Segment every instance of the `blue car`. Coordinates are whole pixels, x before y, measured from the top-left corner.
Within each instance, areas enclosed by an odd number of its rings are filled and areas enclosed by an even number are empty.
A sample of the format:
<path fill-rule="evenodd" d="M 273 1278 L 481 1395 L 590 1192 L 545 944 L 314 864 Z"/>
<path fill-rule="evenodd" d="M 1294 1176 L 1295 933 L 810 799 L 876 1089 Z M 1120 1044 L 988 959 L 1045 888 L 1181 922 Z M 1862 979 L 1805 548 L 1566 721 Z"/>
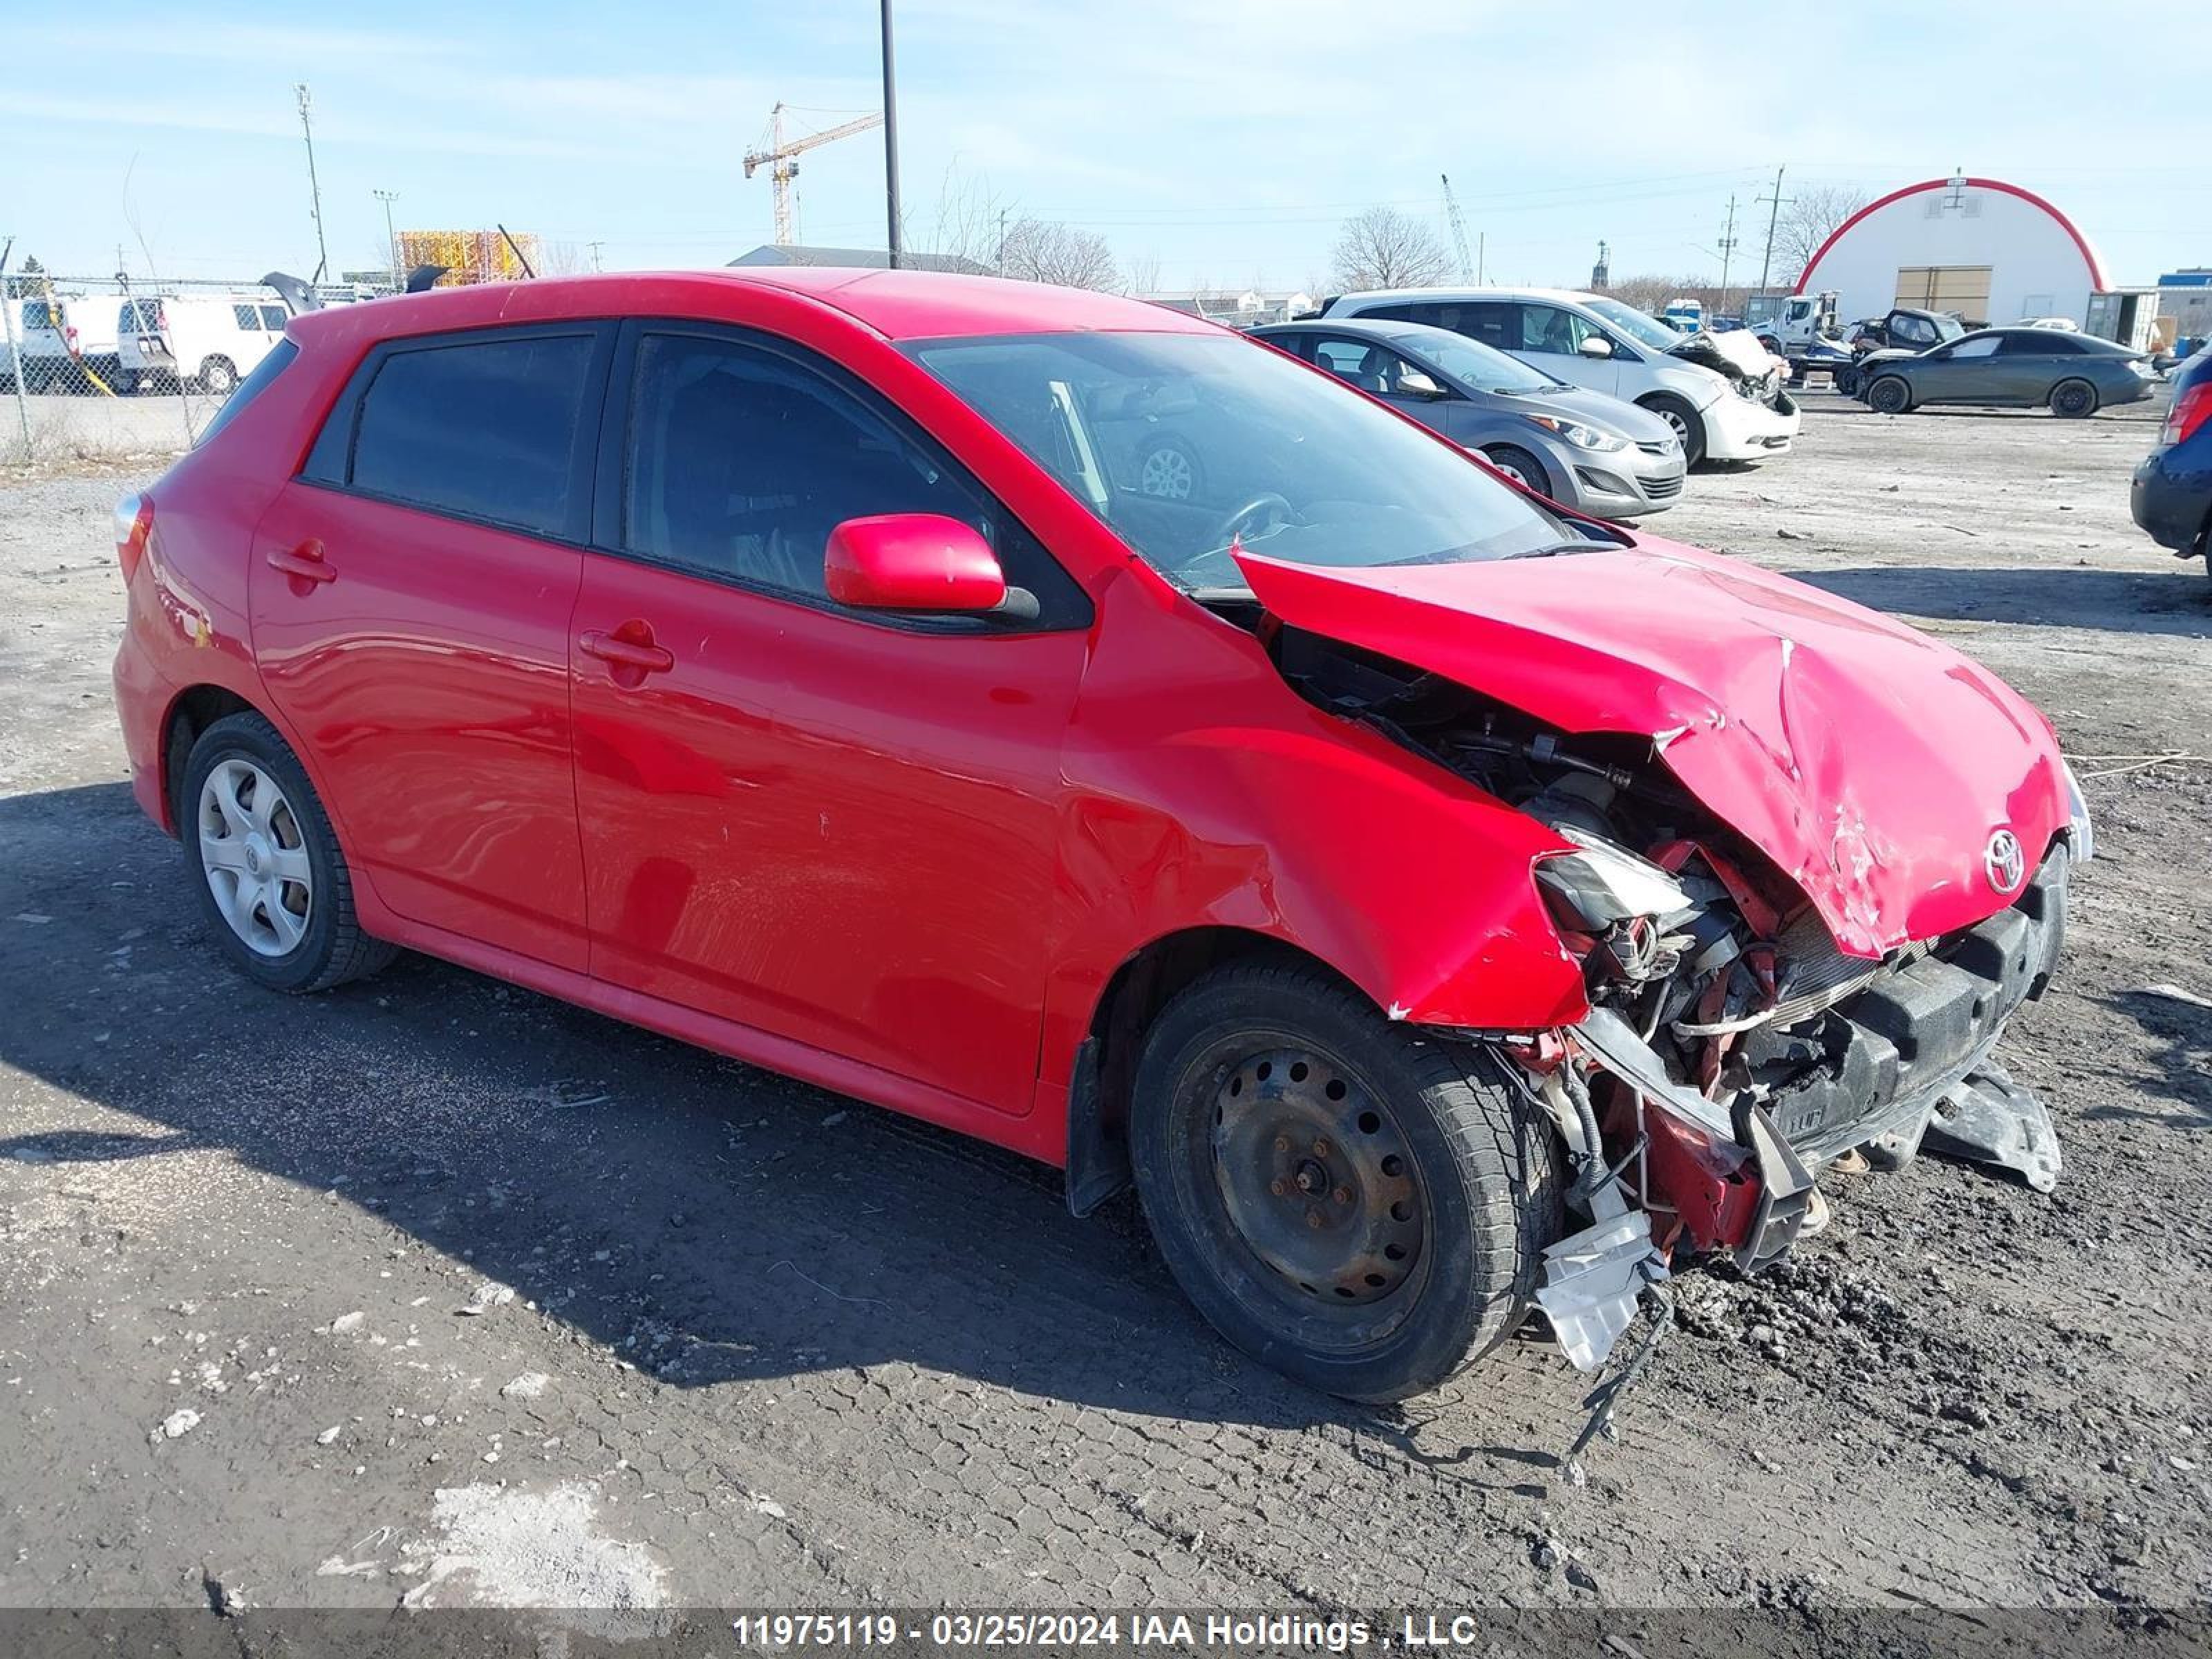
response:
<path fill-rule="evenodd" d="M 2207 544 L 2212 544 L 2212 346 L 2203 346 L 2173 373 L 2173 402 L 2155 447 L 2133 473 L 2130 506 L 2135 521 L 2162 545 L 2173 549 L 2179 556 L 2207 557 L 2208 571 L 2212 572 Z"/>

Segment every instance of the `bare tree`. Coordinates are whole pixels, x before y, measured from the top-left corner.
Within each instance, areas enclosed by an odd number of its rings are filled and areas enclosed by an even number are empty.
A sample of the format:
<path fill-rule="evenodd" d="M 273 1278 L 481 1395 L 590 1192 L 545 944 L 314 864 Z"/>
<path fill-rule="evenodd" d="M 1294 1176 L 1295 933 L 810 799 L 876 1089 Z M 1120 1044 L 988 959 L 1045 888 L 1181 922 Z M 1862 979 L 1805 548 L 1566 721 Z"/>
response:
<path fill-rule="evenodd" d="M 1158 292 L 1161 273 L 1161 261 L 1156 251 L 1132 257 L 1127 264 L 1126 273 L 1126 290 L 1140 297 Z"/>
<path fill-rule="evenodd" d="M 1345 222 L 1333 251 L 1334 275 L 1338 285 L 1346 290 L 1425 286 L 1442 281 L 1451 269 L 1444 248 L 1433 229 L 1425 222 L 1383 205 L 1369 208 Z"/>
<path fill-rule="evenodd" d="M 1792 284 L 1826 238 L 1869 199 L 1861 186 L 1847 184 L 1800 184 L 1783 210 L 1775 229 L 1773 280 Z"/>
<path fill-rule="evenodd" d="M 918 235 L 907 225 L 905 240 L 920 251 L 967 260 L 994 270 L 1000 265 L 1000 245 L 1018 215 L 1014 202 L 997 191 L 985 176 L 963 173 L 955 164 L 945 168 L 928 229 Z"/>
<path fill-rule="evenodd" d="M 1079 288 L 1112 292 L 1120 287 L 1119 274 L 1112 252 L 1103 235 L 1060 222 L 1040 220 L 1025 216 L 1008 224 L 999 263 L 1003 276 Z"/>

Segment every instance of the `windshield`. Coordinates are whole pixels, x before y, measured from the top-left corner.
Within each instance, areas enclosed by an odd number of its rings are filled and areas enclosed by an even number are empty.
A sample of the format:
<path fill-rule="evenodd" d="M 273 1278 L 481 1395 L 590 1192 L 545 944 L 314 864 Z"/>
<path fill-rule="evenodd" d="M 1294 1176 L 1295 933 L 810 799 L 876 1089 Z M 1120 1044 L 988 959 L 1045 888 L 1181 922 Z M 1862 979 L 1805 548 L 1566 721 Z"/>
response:
<path fill-rule="evenodd" d="M 1024 449 L 1152 566 L 1187 589 L 1243 590 L 1231 544 L 1298 564 L 1344 568 L 1489 560 L 1545 550 L 1575 539 L 1575 532 L 1422 428 L 1312 368 L 1231 335 L 1084 333 L 938 341 L 914 348 L 918 361 Z"/>
<path fill-rule="evenodd" d="M 1474 391 L 1493 393 L 1523 393 L 1562 390 L 1561 383 L 1500 351 L 1450 331 L 1425 328 L 1419 335 L 1401 337 L 1403 344 Z"/>
<path fill-rule="evenodd" d="M 1614 300 L 1603 297 L 1593 297 L 1578 302 L 1584 309 L 1601 318 L 1636 342 L 1664 354 L 1682 343 L 1683 336 L 1643 313 Z"/>

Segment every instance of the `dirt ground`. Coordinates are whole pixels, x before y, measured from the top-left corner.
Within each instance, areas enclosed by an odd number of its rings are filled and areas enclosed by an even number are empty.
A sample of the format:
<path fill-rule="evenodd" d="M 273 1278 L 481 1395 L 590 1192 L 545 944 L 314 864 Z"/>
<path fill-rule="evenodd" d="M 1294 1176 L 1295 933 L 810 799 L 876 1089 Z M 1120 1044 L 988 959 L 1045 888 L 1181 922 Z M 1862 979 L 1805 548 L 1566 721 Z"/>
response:
<path fill-rule="evenodd" d="M 1212 1338 L 1173 1287 L 1127 1202 L 1086 1223 L 1068 1218 L 1053 1172 L 424 959 L 307 1002 L 249 989 L 210 947 L 174 848 L 139 817 L 128 793 L 106 676 L 122 608 L 108 512 L 132 471 L 0 483 L 0 1604 L 323 1606 L 881 1604 L 1484 1605 L 1729 1608 L 2186 1606 L 2212 1595 L 2212 1400 L 2201 1344 L 2212 1303 L 2212 1011 L 2137 988 L 2212 989 L 2212 768 L 2124 758 L 2212 748 L 2212 582 L 2154 547 L 2127 520 L 2126 473 L 2151 441 L 2153 408 L 2066 424 L 2042 414 L 1878 416 L 1817 391 L 1797 455 L 1758 470 L 1703 474 L 1655 530 L 1740 554 L 1918 622 L 1993 666 L 2050 710 L 2086 775 L 2100 829 L 2063 979 L 2018 1020 L 2002 1056 L 2051 1103 L 2066 1165 L 2054 1195 L 1940 1161 L 1832 1182 L 1834 1224 L 1763 1279 L 1700 1271 L 1681 1279 L 1680 1328 L 1578 1484 L 1558 1458 L 1580 1424 L 1578 1379 L 1543 1341 L 1521 1340 L 1447 1392 L 1393 1412 L 1352 1408 L 1289 1386 Z"/>

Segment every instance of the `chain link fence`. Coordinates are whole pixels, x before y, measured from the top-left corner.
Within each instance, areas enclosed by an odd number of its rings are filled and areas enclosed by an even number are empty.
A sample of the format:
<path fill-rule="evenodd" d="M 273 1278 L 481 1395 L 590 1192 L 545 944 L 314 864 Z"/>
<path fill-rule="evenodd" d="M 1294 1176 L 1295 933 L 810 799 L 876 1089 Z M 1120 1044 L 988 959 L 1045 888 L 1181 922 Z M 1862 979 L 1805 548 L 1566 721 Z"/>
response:
<path fill-rule="evenodd" d="M 188 448 L 223 401 L 282 339 L 292 310 L 283 295 L 258 279 L 149 281 L 23 271 L 0 275 L 0 464 L 29 467 L 176 453 Z M 316 290 L 326 301 L 371 298 L 375 291 L 345 284 Z"/>

